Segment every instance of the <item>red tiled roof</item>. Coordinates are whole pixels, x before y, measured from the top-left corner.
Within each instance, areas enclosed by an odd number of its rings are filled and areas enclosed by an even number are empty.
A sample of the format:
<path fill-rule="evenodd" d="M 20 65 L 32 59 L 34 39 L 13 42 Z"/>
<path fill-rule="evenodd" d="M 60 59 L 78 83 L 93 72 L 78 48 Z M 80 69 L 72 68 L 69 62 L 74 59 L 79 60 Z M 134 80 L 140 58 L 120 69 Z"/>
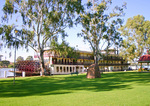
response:
<path fill-rule="evenodd" d="M 148 54 L 141 56 L 138 62 L 142 62 L 149 63 L 150 61 L 150 55 Z"/>

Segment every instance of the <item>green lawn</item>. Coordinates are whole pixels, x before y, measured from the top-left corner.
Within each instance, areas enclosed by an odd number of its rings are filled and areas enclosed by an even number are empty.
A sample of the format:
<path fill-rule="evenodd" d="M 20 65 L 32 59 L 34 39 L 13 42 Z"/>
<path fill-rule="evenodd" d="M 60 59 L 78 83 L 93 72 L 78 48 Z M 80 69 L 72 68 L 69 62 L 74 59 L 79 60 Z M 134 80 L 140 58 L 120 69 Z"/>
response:
<path fill-rule="evenodd" d="M 84 74 L 79 74 L 78 76 L 74 75 L 73 76 L 69 75 L 59 75 L 44 77 L 32 77 L 20 78 L 16 78 L 16 83 L 17 84 L 13 85 L 13 78 L 1 79 L 0 80 L 0 106 L 36 106 L 40 105 L 45 106 L 150 106 L 150 73 L 128 72 L 116 72 L 112 73 L 102 74 L 102 78 L 92 79 L 86 79 L 86 75 Z"/>

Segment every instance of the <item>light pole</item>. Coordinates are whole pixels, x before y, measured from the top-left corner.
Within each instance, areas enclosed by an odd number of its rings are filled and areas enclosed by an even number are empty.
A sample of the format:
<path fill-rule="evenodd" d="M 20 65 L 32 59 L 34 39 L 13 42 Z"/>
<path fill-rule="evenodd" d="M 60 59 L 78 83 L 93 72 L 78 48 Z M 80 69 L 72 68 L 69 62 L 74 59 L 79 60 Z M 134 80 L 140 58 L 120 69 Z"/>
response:
<path fill-rule="evenodd" d="M 14 58 L 14 79 L 13 83 L 15 84 L 15 76 L 16 72 L 15 74 L 15 68 L 16 56 L 16 42 L 17 32 L 19 32 L 15 29 L 14 33 L 15 31 L 15 45 Z"/>

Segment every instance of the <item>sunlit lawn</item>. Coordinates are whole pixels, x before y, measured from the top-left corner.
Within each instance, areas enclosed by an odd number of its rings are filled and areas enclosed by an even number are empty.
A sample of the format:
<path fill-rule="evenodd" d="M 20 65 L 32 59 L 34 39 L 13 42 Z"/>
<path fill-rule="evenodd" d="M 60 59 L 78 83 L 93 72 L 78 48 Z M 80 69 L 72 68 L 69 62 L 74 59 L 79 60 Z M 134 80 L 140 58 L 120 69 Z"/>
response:
<path fill-rule="evenodd" d="M 72 75 L 57 75 L 45 77 L 32 77 L 20 78 L 16 78 L 16 83 L 17 84 L 13 85 L 13 78 L 1 79 L 0 80 L 0 106 L 30 106 L 28 105 L 35 106 L 41 105 L 44 106 L 129 106 L 150 106 L 150 73 L 127 72 L 116 72 L 112 73 L 102 74 L 102 78 L 100 80 L 99 78 L 95 79 L 86 79 L 86 75 L 85 74 L 81 74 L 77 76 L 76 75 L 70 76 Z"/>

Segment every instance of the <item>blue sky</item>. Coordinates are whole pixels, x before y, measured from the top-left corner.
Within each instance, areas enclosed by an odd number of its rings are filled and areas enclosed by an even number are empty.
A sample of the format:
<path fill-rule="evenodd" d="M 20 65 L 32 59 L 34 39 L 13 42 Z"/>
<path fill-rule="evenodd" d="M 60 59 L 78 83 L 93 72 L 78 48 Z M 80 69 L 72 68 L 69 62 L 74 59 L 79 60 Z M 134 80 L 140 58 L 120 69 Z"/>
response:
<path fill-rule="evenodd" d="M 142 15 L 144 16 L 146 20 L 150 20 L 150 0 L 112 0 L 113 4 L 113 6 L 117 5 L 119 6 L 125 2 L 127 3 L 127 9 L 125 9 L 125 16 L 123 17 L 124 21 L 124 25 L 125 24 L 127 19 L 134 16 L 138 15 Z M 78 38 L 77 35 L 77 33 L 81 31 L 82 27 L 80 26 L 76 26 L 78 27 L 74 27 L 70 29 L 66 29 L 67 34 L 68 32 L 69 37 L 66 38 L 66 41 L 69 42 L 70 46 L 75 47 L 76 47 L 77 44 L 79 46 L 76 49 L 88 51 L 90 51 L 89 45 L 88 43 L 84 43 L 82 38 Z M 8 60 L 12 62 L 14 61 L 14 49 L 8 50 L 10 49 L 2 48 L 4 49 L 0 50 L 0 55 L 3 55 L 3 59 L 2 57 L 3 61 L 4 59 Z M 25 60 L 26 58 L 26 57 L 30 55 L 33 56 L 34 54 L 34 52 L 31 48 L 27 53 L 26 50 L 27 49 L 21 48 L 17 50 L 17 57 L 20 56 L 24 57 Z M 2 15 L 2 8 L 4 4 L 5 0 L 0 0 L 0 18 Z M 12 52 L 11 56 L 9 59 L 9 52 Z M 83 2 L 85 2 L 88 0 L 83 0 Z M 0 25 L 1 23 L 1 18 L 0 20 Z"/>

